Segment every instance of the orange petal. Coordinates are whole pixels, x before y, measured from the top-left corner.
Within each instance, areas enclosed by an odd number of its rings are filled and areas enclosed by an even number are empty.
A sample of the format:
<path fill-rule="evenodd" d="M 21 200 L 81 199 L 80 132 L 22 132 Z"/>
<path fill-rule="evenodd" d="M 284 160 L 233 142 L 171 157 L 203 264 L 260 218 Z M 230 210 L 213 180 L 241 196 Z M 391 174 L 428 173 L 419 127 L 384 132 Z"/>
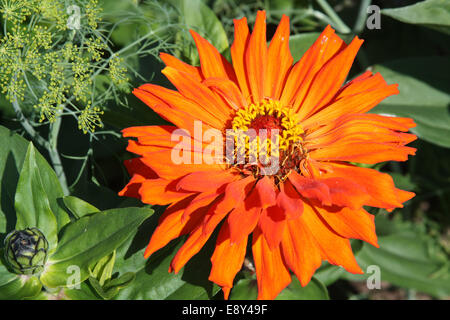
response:
<path fill-rule="evenodd" d="M 210 209 L 207 214 L 205 218 L 203 228 L 205 233 L 209 233 L 216 223 L 216 220 L 220 220 L 224 217 L 232 210 L 236 207 L 242 206 L 242 202 L 243 202 L 247 194 L 251 188 L 254 182 L 253 176 L 247 176 L 246 178 L 234 181 L 228 184 L 222 197 L 218 199 Z"/>
<path fill-rule="evenodd" d="M 234 68 L 239 86 L 242 93 L 245 99 L 249 100 L 250 94 L 244 56 L 247 48 L 249 37 L 249 31 L 247 23 L 247 19 L 244 17 L 238 20 L 234 20 L 234 41 L 232 45 L 230 50 Z"/>
<path fill-rule="evenodd" d="M 394 184 L 392 177 L 388 174 L 379 172 L 373 169 L 357 167 L 352 165 L 338 164 L 329 164 L 329 171 L 323 175 L 327 177 L 351 177 L 353 181 L 365 188 L 370 198 L 365 204 L 369 206 L 391 209 L 399 207 L 403 207 L 402 203 L 404 202 L 402 198 L 398 196 L 398 192 L 403 192 L 407 195 L 405 201 L 410 199 L 414 195 L 413 193 L 397 189 Z"/>
<path fill-rule="evenodd" d="M 347 130 L 348 134 L 354 133 L 354 128 L 364 131 L 378 133 L 385 133 L 389 132 L 392 133 L 396 131 L 406 131 L 415 126 L 415 124 L 412 119 L 408 118 L 388 117 L 375 114 L 348 113 L 337 118 L 331 118 L 319 128 L 315 128 L 314 130 L 310 130 L 305 138 L 305 142 L 308 143 L 311 141 L 318 143 L 325 143 L 330 141 L 322 141 L 327 140 L 328 136 L 347 135 L 347 133 L 343 130 Z"/>
<path fill-rule="evenodd" d="M 270 248 L 274 249 L 278 247 L 280 243 L 284 233 L 286 225 L 286 216 L 283 209 L 276 206 L 273 206 L 266 209 L 263 209 L 258 224 L 263 233 Z"/>
<path fill-rule="evenodd" d="M 156 152 L 144 153 L 144 157 L 141 158 L 143 163 L 154 171 L 160 177 L 167 180 L 174 180 L 193 172 L 200 171 L 208 171 L 212 172 L 217 171 L 225 171 L 225 165 L 221 164 L 207 164 L 199 163 L 201 164 L 187 163 L 175 163 L 172 158 L 172 152 L 171 148 L 166 150 Z M 192 154 L 188 152 L 189 159 L 193 158 Z M 129 148 L 126 150 L 130 150 Z"/>
<path fill-rule="evenodd" d="M 358 209 L 368 202 L 369 196 L 365 188 L 352 181 L 351 177 L 342 178 L 344 177 L 334 177 L 332 178 L 319 179 L 320 181 L 328 186 L 329 191 L 332 203 L 338 206 L 347 206 L 354 209 Z"/>
<path fill-rule="evenodd" d="M 209 78 L 202 82 L 214 91 L 221 95 L 223 98 L 233 109 L 238 110 L 245 107 L 248 103 L 237 86 L 236 83 L 230 80 L 221 78 Z"/>
<path fill-rule="evenodd" d="M 270 248 L 260 229 L 256 228 L 253 234 L 253 240 L 252 249 L 258 285 L 258 300 L 265 300 L 274 299 L 291 281 L 291 277 L 281 255 L 280 247 L 273 249 Z"/>
<path fill-rule="evenodd" d="M 231 108 L 219 97 L 206 86 L 188 75 L 170 67 L 165 67 L 162 72 L 179 91 L 183 96 L 197 103 L 203 107 L 201 112 L 208 113 L 222 122 L 222 126 L 217 128 L 222 128 L 225 123 L 229 118 L 231 114 Z"/>
<path fill-rule="evenodd" d="M 219 195 L 215 192 L 211 192 L 207 193 L 201 193 L 196 196 L 190 203 L 186 208 L 183 214 L 182 219 L 183 220 L 188 218 L 192 213 L 201 208 L 203 208 L 207 206 L 209 207 L 215 200 L 218 196 Z"/>
<path fill-rule="evenodd" d="M 156 205 L 166 205 L 183 199 L 192 194 L 187 192 L 179 192 L 175 191 L 176 181 L 161 179 L 151 179 L 143 181 L 139 190 L 139 194 L 142 202 L 149 204 Z"/>
<path fill-rule="evenodd" d="M 321 124 L 325 124 L 343 115 L 350 113 L 362 113 L 370 110 L 387 97 L 388 97 L 399 93 L 396 83 L 395 85 L 385 85 L 380 87 L 359 92 L 351 95 L 347 95 L 342 97 L 338 97 L 327 106 L 302 122 L 302 127 L 307 128 Z"/>
<path fill-rule="evenodd" d="M 176 186 L 177 190 L 184 190 L 196 192 L 207 192 L 216 191 L 225 184 L 227 184 L 239 179 L 239 175 L 231 170 L 226 170 L 222 171 L 201 171 L 193 172 L 187 175 L 181 179 Z"/>
<path fill-rule="evenodd" d="M 283 184 L 280 185 L 280 191 L 277 196 L 277 206 L 283 209 L 285 214 L 288 219 L 297 219 L 301 214 L 303 210 L 303 201 L 301 200 L 299 195 L 295 189 L 289 181 L 290 180 L 286 180 Z"/>
<path fill-rule="evenodd" d="M 242 203 L 253 185 L 255 180 L 254 180 L 253 176 L 247 176 L 246 178 L 237 180 L 230 183 L 226 186 L 223 199 L 219 201 L 215 209 L 214 214 L 228 213 L 234 208 Z"/>
<path fill-rule="evenodd" d="M 306 286 L 308 284 L 316 270 L 320 267 L 322 261 L 320 249 L 311 232 L 307 227 L 301 218 L 291 220 L 287 221 L 287 225 L 282 240 L 281 245 L 283 257 L 286 264 L 296 275 L 302 286 Z"/>
<path fill-rule="evenodd" d="M 280 100 L 282 105 L 294 105 L 294 102 L 300 103 L 304 98 L 316 74 L 325 63 L 345 46 L 344 42 L 336 35 L 334 30 L 328 25 L 315 42 L 292 68 L 289 73 Z M 295 110 L 299 109 L 297 104 Z"/>
<path fill-rule="evenodd" d="M 200 58 L 202 74 L 203 74 L 205 78 L 214 77 L 223 78 L 227 78 L 233 81 L 236 79 L 232 65 L 225 59 L 213 45 L 194 31 L 190 29 L 190 32 L 196 44 Z"/>
<path fill-rule="evenodd" d="M 213 228 L 211 228 L 211 232 L 207 233 L 203 232 L 202 224 L 200 224 L 193 230 L 186 241 L 183 245 L 178 251 L 171 262 L 169 272 L 173 272 L 178 273 L 183 266 L 196 254 L 197 254 L 207 241 L 210 237 L 216 226 L 220 223 L 221 219 L 217 219 L 215 224 Z"/>
<path fill-rule="evenodd" d="M 283 15 L 269 46 L 268 53 L 266 76 L 264 84 L 264 96 L 277 100 L 279 100 L 286 78 L 288 72 L 293 63 L 293 59 L 289 47 L 289 17 Z"/>
<path fill-rule="evenodd" d="M 178 92 L 150 84 L 146 84 L 137 89 L 132 90 L 134 95 L 150 107 L 163 118 L 178 127 L 186 130 L 192 134 L 194 131 L 194 121 L 199 120 L 203 122 L 203 132 L 211 128 L 220 128 L 223 124 L 217 119 L 204 112 L 200 106 L 182 97 Z"/>
<path fill-rule="evenodd" d="M 299 119 L 303 119 L 317 110 L 330 101 L 335 95 L 344 82 L 351 67 L 354 59 L 363 41 L 356 36 L 351 43 L 334 57 L 329 60 L 320 70 L 314 78 L 308 91 L 304 99 L 301 96 L 297 97 L 294 107 L 299 106 L 298 114 Z"/>
<path fill-rule="evenodd" d="M 275 187 L 272 180 L 268 176 L 264 176 L 263 178 L 258 181 L 256 185 L 254 194 L 256 198 L 255 199 L 255 206 L 265 209 L 276 204 L 276 196 Z"/>
<path fill-rule="evenodd" d="M 405 147 L 383 143 L 364 141 L 362 142 L 355 142 L 343 144 L 334 144 L 326 147 L 326 148 L 314 150 L 309 153 L 310 156 L 316 160 L 326 160 L 358 162 L 360 163 L 373 164 L 385 161 L 395 160 L 396 161 L 405 161 L 408 159 L 408 155 L 414 155 L 416 150 L 415 148 Z"/>
<path fill-rule="evenodd" d="M 149 258 L 154 252 L 168 244 L 172 240 L 182 235 L 189 233 L 199 222 L 206 212 L 206 210 L 199 210 L 195 212 L 195 214 L 190 215 L 189 218 L 182 221 L 182 216 L 186 206 L 194 197 L 190 197 L 179 202 L 169 207 L 160 218 L 157 227 L 153 233 L 149 243 L 145 251 L 144 256 L 145 258 Z"/>
<path fill-rule="evenodd" d="M 232 244 L 230 240 L 229 226 L 227 222 L 225 221 L 219 233 L 214 253 L 211 258 L 212 266 L 209 280 L 214 282 L 221 287 L 225 287 L 224 291 L 225 299 L 228 299 L 229 290 L 233 287 L 233 281 L 237 273 L 238 273 L 242 266 L 245 256 L 247 244 L 247 238 L 244 238 L 241 242 Z"/>
<path fill-rule="evenodd" d="M 201 82 L 204 78 L 201 71 L 201 68 L 192 66 L 182 61 L 171 55 L 164 53 L 160 53 L 160 57 L 166 65 L 174 68 L 182 72 L 188 73 L 190 75 L 198 81 Z"/>
<path fill-rule="evenodd" d="M 171 134 L 176 128 L 176 127 L 168 125 L 154 125 L 152 126 L 141 126 L 129 127 L 122 130 L 123 137 L 134 137 L 138 138 L 150 136 L 151 137 L 156 137 L 161 138 Z"/>
<path fill-rule="evenodd" d="M 336 207 L 330 208 L 326 208 L 316 206 L 314 207 L 320 215 L 336 233 L 345 238 L 359 239 L 367 242 L 378 248 L 377 238 L 375 230 L 374 216 L 363 209 L 354 210 L 347 208 L 340 208 Z"/>
<path fill-rule="evenodd" d="M 141 158 L 136 158 L 124 161 L 124 164 L 128 172 L 132 177 L 128 184 L 118 193 L 121 196 L 125 196 L 132 197 L 140 199 L 139 190 L 143 182 L 147 179 L 154 179 L 158 178 L 157 174 L 151 169 L 142 162 Z"/>
<path fill-rule="evenodd" d="M 266 17 L 265 11 L 258 11 L 257 14 L 254 28 L 249 40 L 248 47 L 245 54 L 245 62 L 247 74 L 247 77 L 253 102 L 258 104 L 264 97 L 264 87 L 267 64 L 266 23 L 265 21 Z"/>
<path fill-rule="evenodd" d="M 311 199 L 315 199 L 319 200 L 322 204 L 327 205 L 331 205 L 332 201 L 330 193 L 328 186 L 324 183 L 316 179 L 307 178 L 298 174 L 298 173 L 293 170 L 289 176 L 289 181 L 294 185 L 296 189 L 303 197 Z"/>
<path fill-rule="evenodd" d="M 339 265 L 343 267 L 348 271 L 352 273 L 364 273 L 358 265 L 352 252 L 349 240 L 337 234 L 324 223 L 326 223 L 314 210 L 311 206 L 304 202 L 304 210 L 302 216 L 300 217 L 310 231 L 311 234 L 314 238 L 320 249 L 322 258 L 335 265 Z"/>
<path fill-rule="evenodd" d="M 235 208 L 228 216 L 227 220 L 229 224 L 230 228 L 230 241 L 233 243 L 238 243 L 242 241 L 246 237 L 254 230 L 259 220 L 261 213 L 261 207 L 253 207 L 250 209 L 246 209 L 245 205 L 241 204 Z"/>

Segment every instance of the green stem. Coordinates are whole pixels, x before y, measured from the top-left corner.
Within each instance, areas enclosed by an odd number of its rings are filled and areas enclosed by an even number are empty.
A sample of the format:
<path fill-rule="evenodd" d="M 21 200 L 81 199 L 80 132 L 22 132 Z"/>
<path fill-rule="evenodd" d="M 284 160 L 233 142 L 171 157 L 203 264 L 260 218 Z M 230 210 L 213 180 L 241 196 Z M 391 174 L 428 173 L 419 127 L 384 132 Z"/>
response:
<path fill-rule="evenodd" d="M 358 14 L 357 19 L 353 28 L 353 32 L 358 35 L 363 32 L 366 25 L 367 12 L 367 8 L 371 5 L 371 0 L 362 0 L 361 3 Z"/>
<path fill-rule="evenodd" d="M 324 0 L 315 0 L 318 4 L 330 18 L 333 22 L 335 27 L 340 33 L 347 34 L 351 33 L 351 29 L 346 25 L 336 13 L 330 5 Z"/>
<path fill-rule="evenodd" d="M 56 174 L 60 182 L 64 195 L 69 195 L 69 189 L 66 176 L 64 170 L 57 146 L 57 141 L 61 125 L 61 117 L 57 117 L 54 123 L 50 123 L 49 142 L 49 146 L 48 150 L 51 161 Z"/>
<path fill-rule="evenodd" d="M 48 141 L 43 138 L 34 128 L 23 114 L 21 109 L 18 103 L 16 98 L 15 97 L 12 103 L 14 109 L 18 120 L 21 124 L 24 129 L 31 138 L 42 147 L 48 149 L 49 144 Z"/>

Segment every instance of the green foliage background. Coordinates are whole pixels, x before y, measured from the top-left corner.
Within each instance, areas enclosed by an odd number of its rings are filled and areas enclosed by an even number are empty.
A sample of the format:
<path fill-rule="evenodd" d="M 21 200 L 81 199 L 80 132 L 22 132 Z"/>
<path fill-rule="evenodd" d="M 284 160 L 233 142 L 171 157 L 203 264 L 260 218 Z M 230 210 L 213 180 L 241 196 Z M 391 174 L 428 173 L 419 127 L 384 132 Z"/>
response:
<path fill-rule="evenodd" d="M 399 188 L 414 191 L 417 195 L 402 208 L 389 213 L 383 210 L 375 210 L 380 249 L 356 241 L 352 243 L 359 265 L 366 271 L 372 264 L 381 267 L 382 290 L 367 290 L 365 282 L 370 273 L 360 276 L 351 275 L 341 268 L 324 263 L 308 286 L 302 288 L 296 279 L 280 294 L 279 299 L 446 299 L 450 296 L 450 64 L 450 3 L 444 0 L 406 1 L 240 0 L 168 0 L 164 1 L 102 0 L 97 4 L 100 9 L 98 28 L 81 30 L 78 35 L 94 34 L 107 42 L 103 60 L 120 53 L 124 84 L 113 86 L 109 71 L 87 73 L 95 85 L 90 97 L 100 111 L 94 121 L 102 130 L 78 130 L 82 105 L 66 106 L 68 114 L 60 114 L 58 129 L 50 122 L 37 123 L 43 112 L 37 108 L 32 108 L 26 99 L 19 112 L 4 94 L 0 96 L 0 252 L 4 237 L 12 230 L 34 225 L 44 231 L 50 244 L 49 265 L 41 275 L 25 277 L 11 273 L 4 260 L 0 260 L 0 299 L 222 299 L 223 295 L 217 286 L 207 281 L 214 238 L 178 275 L 167 273 L 170 260 L 184 239 L 174 241 L 159 251 L 148 261 L 143 258 L 143 252 L 163 208 L 146 206 L 135 200 L 118 197 L 117 193 L 130 179 L 121 163 L 134 156 L 125 152 L 126 140 L 121 137 L 120 130 L 128 126 L 160 124 L 165 122 L 129 92 L 129 88 L 148 82 L 171 86 L 160 73 L 163 66 L 158 57 L 158 51 L 169 52 L 192 64 L 198 64 L 198 56 L 188 31 L 192 28 L 207 38 L 227 57 L 233 37 L 233 19 L 246 16 L 252 26 L 258 9 L 267 10 L 269 40 L 283 13 L 291 17 L 290 47 L 295 60 L 299 59 L 328 23 L 348 42 L 355 34 L 365 40 L 349 76 L 349 80 L 369 68 L 382 74 L 388 83 L 399 83 L 400 94 L 386 99 L 373 112 L 414 118 L 418 126 L 412 130 L 420 138 L 412 144 L 418 154 L 405 163 L 384 163 L 374 166 L 379 170 L 391 174 Z M 246 266 L 237 276 L 230 299 L 255 299 L 257 294 L 255 274 Z M 381 7 L 381 29 L 367 29 L 365 23 L 369 4 Z M 77 265 L 81 268 L 79 288 L 67 287 L 67 267 Z M 0 0 L 0 8 L 7 3 L 28 3 L 27 0 Z M 34 128 L 35 136 L 23 126 L 26 120 Z M 8 33 L 3 10 L 0 22 Z M 38 136 L 48 140 L 52 145 L 39 142 Z M 80 2 L 60 1 L 63 6 Z M 62 162 L 55 163 L 55 151 Z M 76 33 L 70 41 L 78 42 Z"/>

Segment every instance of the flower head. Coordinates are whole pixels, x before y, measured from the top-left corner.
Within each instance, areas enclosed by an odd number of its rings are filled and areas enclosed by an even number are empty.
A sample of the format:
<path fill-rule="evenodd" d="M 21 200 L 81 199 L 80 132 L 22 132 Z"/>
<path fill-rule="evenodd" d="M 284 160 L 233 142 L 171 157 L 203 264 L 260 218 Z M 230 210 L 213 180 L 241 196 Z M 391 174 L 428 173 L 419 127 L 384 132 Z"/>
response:
<path fill-rule="evenodd" d="M 5 259 L 14 272 L 21 274 L 34 274 L 42 271 L 46 262 L 47 258 L 48 242 L 42 232 L 34 227 L 18 231 L 14 231 L 7 235 L 5 239 Z"/>
<path fill-rule="evenodd" d="M 144 84 L 133 93 L 174 126 L 129 127 L 123 131 L 125 137 L 136 137 L 138 141 L 130 140 L 128 150 L 141 156 L 125 163 L 133 179 L 119 194 L 139 198 L 145 203 L 169 206 L 162 216 L 145 252 L 147 258 L 173 239 L 186 234 L 190 235 L 172 261 L 170 271 L 178 272 L 203 246 L 216 229 L 220 229 L 212 259 L 212 268 L 209 279 L 221 286 L 227 298 L 246 255 L 247 243 L 251 238 L 252 253 L 258 284 L 258 299 L 272 299 L 291 282 L 291 270 L 304 287 L 324 259 L 353 273 L 362 273 L 351 250 L 349 239 L 360 239 L 378 247 L 373 217 L 362 206 L 370 206 L 392 210 L 415 195 L 396 188 L 390 176 L 372 169 L 360 167 L 353 163 L 373 164 L 384 161 L 405 161 L 416 150 L 405 145 L 417 137 L 405 132 L 415 125 L 411 119 L 384 116 L 366 113 L 386 97 L 398 93 L 397 84 L 388 85 L 380 75 L 368 71 L 344 84 L 354 59 L 363 41 L 356 37 L 347 46 L 329 25 L 295 65 L 289 49 L 289 18 L 283 16 L 270 45 L 266 45 L 265 11 L 258 11 L 253 33 L 249 32 L 246 17 L 235 21 L 235 38 L 231 50 L 232 63 L 228 62 L 208 41 L 191 31 L 199 52 L 200 67 L 191 66 L 167 54 L 160 54 L 167 67 L 162 71 L 178 90 L 171 90 L 152 84 Z M 217 134 L 213 159 L 226 161 L 200 161 L 209 147 L 208 129 L 222 133 L 223 140 Z M 184 149 L 184 161 L 173 161 L 180 150 L 180 139 L 191 149 Z M 251 157 L 262 152 L 265 157 Z M 220 154 L 221 145 L 227 155 Z M 205 131 L 205 135 L 191 134 Z"/>

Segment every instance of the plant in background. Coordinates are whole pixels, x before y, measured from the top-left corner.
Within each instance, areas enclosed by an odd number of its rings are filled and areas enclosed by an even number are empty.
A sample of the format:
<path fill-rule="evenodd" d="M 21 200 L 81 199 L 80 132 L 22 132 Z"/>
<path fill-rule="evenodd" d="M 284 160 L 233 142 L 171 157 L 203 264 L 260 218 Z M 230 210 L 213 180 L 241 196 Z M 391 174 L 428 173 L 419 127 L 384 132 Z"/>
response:
<path fill-rule="evenodd" d="M 66 195 L 69 191 L 68 184 L 61 162 L 57 141 L 63 116 L 74 117 L 78 123 L 78 128 L 84 132 L 93 135 L 96 129 L 104 127 L 101 117 L 109 101 L 114 99 L 117 105 L 127 105 L 120 92 L 129 93 L 129 78 L 137 73 L 129 69 L 125 58 L 147 54 L 153 50 L 151 46 L 157 46 L 159 39 L 152 30 L 134 42 L 117 51 L 112 49 L 108 31 L 110 24 L 102 20 L 102 10 L 99 6 L 97 0 L 1 0 L 0 7 L 2 28 L 0 43 L 0 91 L 11 103 L 23 128 L 35 143 L 48 150 L 53 165 Z M 49 125 L 49 133 L 46 137 L 39 128 Z M 138 52 L 129 50 L 139 43 L 143 48 Z"/>
<path fill-rule="evenodd" d="M 65 198 L 55 173 L 47 162 L 36 150 L 33 145 L 22 138 L 0 128 L 0 143 L 6 147 L 6 152 L 13 151 L 23 162 L 18 179 L 14 200 L 13 213 L 16 218 L 14 229 L 7 234 L 0 249 L 0 299 L 69 299 L 73 296 L 83 294 L 91 299 L 111 299 L 122 289 L 134 281 L 134 272 L 111 273 L 116 259 L 116 250 L 134 234 L 141 223 L 153 214 L 152 208 L 123 208 L 102 211 L 78 198 L 71 196 Z M 14 136 L 14 144 L 8 145 L 5 141 L 6 136 Z M 92 284 L 87 290 L 88 282 Z"/>

